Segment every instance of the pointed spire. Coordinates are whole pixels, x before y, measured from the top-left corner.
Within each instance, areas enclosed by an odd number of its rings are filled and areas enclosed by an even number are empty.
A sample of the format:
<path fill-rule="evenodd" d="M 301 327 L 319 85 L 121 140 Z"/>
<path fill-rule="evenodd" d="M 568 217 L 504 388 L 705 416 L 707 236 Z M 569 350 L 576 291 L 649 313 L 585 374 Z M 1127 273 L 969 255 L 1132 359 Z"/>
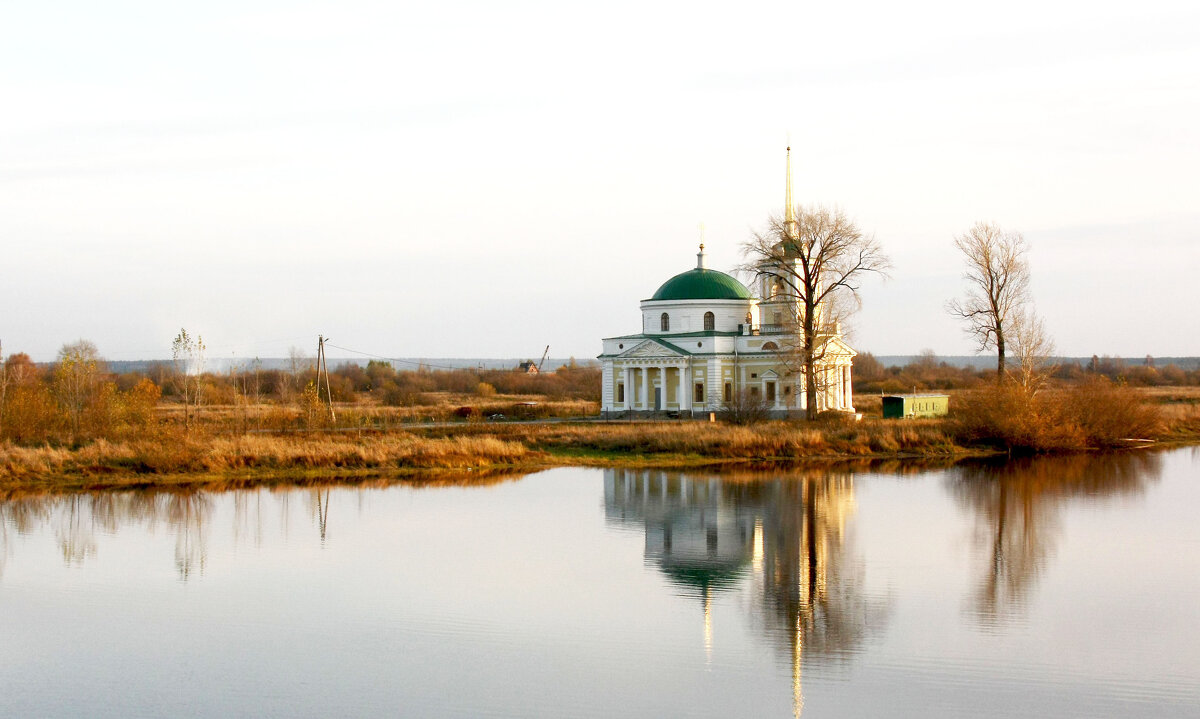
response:
<path fill-rule="evenodd" d="M 784 224 L 785 230 L 790 238 L 796 238 L 796 221 L 794 209 L 793 194 L 793 190 L 792 167 L 790 157 L 790 143 L 787 147 L 786 172 L 785 211 Z"/>
<path fill-rule="evenodd" d="M 706 664 L 711 665 L 713 652 L 713 634 L 712 615 L 711 611 L 712 605 L 711 588 L 707 585 L 704 586 L 704 641 L 706 657 Z"/>

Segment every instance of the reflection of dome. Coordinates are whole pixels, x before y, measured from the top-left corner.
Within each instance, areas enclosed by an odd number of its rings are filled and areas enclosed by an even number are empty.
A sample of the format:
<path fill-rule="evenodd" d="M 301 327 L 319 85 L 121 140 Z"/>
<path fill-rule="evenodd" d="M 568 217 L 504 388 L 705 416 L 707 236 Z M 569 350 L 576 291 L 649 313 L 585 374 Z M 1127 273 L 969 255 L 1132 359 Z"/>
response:
<path fill-rule="evenodd" d="M 734 277 L 719 271 L 701 268 L 696 268 L 677 275 L 668 280 L 656 291 L 651 300 L 744 300 L 752 298 L 749 290 Z"/>
<path fill-rule="evenodd" d="M 683 587 L 696 589 L 699 596 L 706 596 L 710 590 L 722 590 L 734 586 L 744 576 L 747 560 L 721 564 L 715 563 L 707 565 L 669 563 L 665 561 L 661 563 L 661 569 L 673 584 Z"/>

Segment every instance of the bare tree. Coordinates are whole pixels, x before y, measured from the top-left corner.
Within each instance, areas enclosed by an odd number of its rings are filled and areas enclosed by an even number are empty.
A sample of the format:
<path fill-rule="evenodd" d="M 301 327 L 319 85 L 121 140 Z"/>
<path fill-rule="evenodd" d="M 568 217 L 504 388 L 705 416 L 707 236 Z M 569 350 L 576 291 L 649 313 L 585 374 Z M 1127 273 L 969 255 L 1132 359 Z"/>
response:
<path fill-rule="evenodd" d="M 1017 378 L 1023 388 L 1032 396 L 1043 388 L 1056 367 L 1051 358 L 1054 353 L 1054 344 L 1041 319 L 1030 309 L 1016 316 L 1010 323 L 1010 336 L 1018 361 Z"/>
<path fill-rule="evenodd" d="M 783 218 L 771 217 L 765 231 L 758 232 L 742 247 L 747 261 L 742 269 L 760 278 L 767 277 L 772 302 L 784 301 L 795 315 L 782 319 L 791 328 L 792 346 L 779 354 L 785 363 L 794 362 L 804 375 L 808 419 L 814 419 L 818 411 L 817 396 L 822 384 L 830 378 L 816 370 L 830 348 L 830 341 L 840 334 L 837 327 L 844 316 L 860 307 L 859 290 L 863 279 L 870 274 L 885 276 L 890 262 L 873 236 L 866 235 L 839 209 L 798 206 L 787 210 Z"/>
<path fill-rule="evenodd" d="M 293 346 L 288 350 L 288 370 L 280 377 L 284 389 L 280 393 L 283 399 L 290 401 L 295 391 L 299 391 L 302 376 L 314 367 L 312 359 L 300 348 Z"/>
<path fill-rule="evenodd" d="M 948 302 L 947 309 L 950 313 L 965 320 L 967 324 L 966 332 L 978 341 L 980 352 L 993 347 L 997 353 L 997 377 L 1003 378 L 1006 368 L 1006 352 L 1009 342 L 1010 327 L 1024 311 L 1029 298 L 1029 269 L 1027 260 L 1028 246 L 1021 233 L 1004 231 L 995 224 L 979 222 L 962 235 L 955 238 L 955 245 L 963 254 L 967 267 L 964 277 L 969 285 L 966 297 Z"/>
<path fill-rule="evenodd" d="M 185 413 L 185 428 L 189 428 L 193 411 L 198 413 L 202 398 L 202 377 L 205 366 L 205 346 L 200 336 L 193 337 L 183 327 L 172 343 L 172 360 L 174 368 L 174 379 L 183 396 Z"/>
<path fill-rule="evenodd" d="M 725 421 L 739 425 L 750 425 L 765 421 L 770 418 L 770 409 L 764 397 L 754 388 L 748 389 L 744 388 L 732 395 L 731 399 L 722 404 L 723 417 Z"/>

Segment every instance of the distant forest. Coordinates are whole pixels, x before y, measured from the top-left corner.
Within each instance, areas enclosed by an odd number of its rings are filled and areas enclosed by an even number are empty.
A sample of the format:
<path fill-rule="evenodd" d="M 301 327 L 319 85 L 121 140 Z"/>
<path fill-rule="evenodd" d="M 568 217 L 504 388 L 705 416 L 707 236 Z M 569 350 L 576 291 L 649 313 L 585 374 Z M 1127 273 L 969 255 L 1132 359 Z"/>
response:
<path fill-rule="evenodd" d="M 915 390 L 941 390 L 971 388 L 995 375 L 995 357 L 990 355 L 940 357 L 931 352 L 913 356 L 875 356 L 865 351 L 854 359 L 854 391 L 861 393 L 896 393 Z M 1148 387 L 1159 386 L 1200 386 L 1200 357 L 1173 357 L 1157 358 L 1149 356 L 1136 360 L 1103 356 L 1094 356 L 1089 358 L 1051 358 L 1048 362 L 1052 378 L 1065 382 L 1072 382 L 1095 376 L 1102 376 L 1120 384 Z"/>
<path fill-rule="evenodd" d="M 537 363 L 538 358 L 397 358 L 393 359 L 341 358 L 331 357 L 328 361 L 331 369 L 347 366 L 367 367 L 371 361 L 390 363 L 397 371 L 412 370 L 505 370 L 517 368 L 520 363 L 530 361 Z M 1050 361 L 1054 366 L 1087 368 L 1102 367 L 1101 373 L 1115 378 L 1123 369 L 1145 365 L 1162 371 L 1172 366 L 1185 371 L 1200 370 L 1200 357 L 1158 357 L 1124 358 L 1105 355 L 1088 357 L 1054 357 Z M 256 367 L 260 370 L 290 370 L 295 362 L 293 358 L 209 358 L 205 364 L 209 372 L 222 373 Z M 945 364 L 951 367 L 984 370 L 995 369 L 995 355 L 935 355 L 935 364 Z M 158 365 L 170 364 L 171 360 L 111 360 L 106 363 L 110 372 L 119 374 L 148 372 Z M 862 353 L 888 368 L 902 368 L 917 364 L 926 364 L 926 353 L 914 355 L 878 355 Z M 543 363 L 543 370 L 550 371 L 560 366 L 599 367 L 598 361 L 590 358 L 550 357 Z M 44 368 L 50 368 L 54 363 L 37 363 Z"/>

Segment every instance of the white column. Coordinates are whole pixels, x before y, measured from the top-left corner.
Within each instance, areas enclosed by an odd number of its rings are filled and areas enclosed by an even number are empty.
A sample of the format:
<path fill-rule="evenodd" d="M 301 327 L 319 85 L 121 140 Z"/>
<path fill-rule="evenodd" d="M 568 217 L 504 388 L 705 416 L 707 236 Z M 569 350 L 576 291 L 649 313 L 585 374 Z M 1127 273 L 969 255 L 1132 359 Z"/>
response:
<path fill-rule="evenodd" d="M 775 390 L 774 408 L 778 410 L 783 408 L 784 382 L 782 377 L 779 377 L 774 380 Z"/>
<path fill-rule="evenodd" d="M 854 406 L 853 399 L 852 374 L 852 365 L 848 365 L 844 368 L 845 374 L 846 407 L 846 408 L 852 411 Z"/>
<path fill-rule="evenodd" d="M 705 411 L 712 411 L 714 407 L 714 392 L 719 392 L 715 396 L 718 403 L 722 396 L 717 388 L 722 387 L 723 378 L 721 361 L 715 357 L 710 357 L 706 362 L 706 368 L 702 376 L 704 387 L 703 398 L 701 402 Z M 693 377 L 692 381 L 693 385 L 697 379 Z M 692 410 L 696 408 L 695 403 Z"/>
<path fill-rule="evenodd" d="M 652 408 L 650 393 L 649 371 L 649 367 L 641 367 L 642 377 L 642 408 L 648 410 Z"/>
<path fill-rule="evenodd" d="M 678 374 L 678 391 L 679 409 L 681 412 L 690 411 L 691 407 L 691 383 L 689 379 L 686 366 L 681 366 L 677 368 Z"/>
<path fill-rule="evenodd" d="M 631 367 L 627 366 L 623 368 L 624 376 L 624 398 L 623 409 L 627 410 L 632 408 L 634 387 L 633 378 L 633 372 Z"/>

